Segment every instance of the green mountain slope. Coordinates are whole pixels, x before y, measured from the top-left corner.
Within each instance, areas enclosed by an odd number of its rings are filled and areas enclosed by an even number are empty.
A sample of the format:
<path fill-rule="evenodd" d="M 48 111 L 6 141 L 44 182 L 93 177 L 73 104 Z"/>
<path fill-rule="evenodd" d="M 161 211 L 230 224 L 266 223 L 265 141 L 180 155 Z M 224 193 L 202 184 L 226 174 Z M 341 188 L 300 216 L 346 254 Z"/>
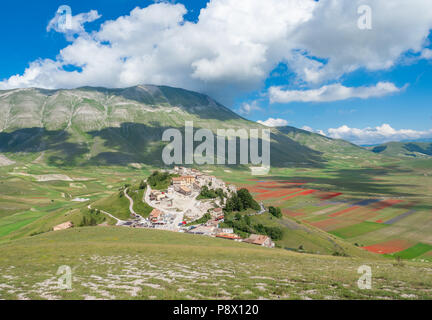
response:
<path fill-rule="evenodd" d="M 376 146 L 366 148 L 377 154 L 394 157 L 399 157 L 424 158 L 428 158 L 432 157 L 432 143 L 424 142 L 392 142 Z"/>
<path fill-rule="evenodd" d="M 50 165 L 63 166 L 92 165 L 122 165 L 136 162 L 161 166 L 161 152 L 164 146 L 161 140 L 163 132 L 168 128 L 184 129 L 185 121 L 193 121 L 195 128 L 207 128 L 212 130 L 233 128 L 240 129 L 264 128 L 260 124 L 246 120 L 207 96 L 186 90 L 162 86 L 145 85 L 123 89 L 85 88 L 70 90 L 21 89 L 8 91 L 0 91 L 0 152 L 9 154 L 24 153 L 44 154 L 44 161 Z M 332 157 L 327 155 L 349 150 L 349 154 L 362 154 L 363 149 L 341 141 L 337 141 L 296 129 L 281 128 L 272 130 L 272 167 L 300 166 L 321 167 Z"/>

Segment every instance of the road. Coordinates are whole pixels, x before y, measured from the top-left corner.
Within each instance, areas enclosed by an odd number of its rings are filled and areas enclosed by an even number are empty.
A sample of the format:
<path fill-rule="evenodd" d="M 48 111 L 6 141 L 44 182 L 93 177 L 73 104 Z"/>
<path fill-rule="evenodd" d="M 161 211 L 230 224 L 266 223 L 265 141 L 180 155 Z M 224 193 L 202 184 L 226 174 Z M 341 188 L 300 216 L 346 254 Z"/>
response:
<path fill-rule="evenodd" d="M 111 214 L 105 211 L 97 209 L 101 212 L 106 215 L 107 215 L 117 221 L 116 225 L 118 226 L 123 224 L 127 222 L 122 220 L 121 220 L 117 218 Z M 91 210 L 92 208 L 90 204 L 87 208 Z"/>
<path fill-rule="evenodd" d="M 266 209 L 263 203 L 262 202 L 260 203 L 261 211 L 257 212 L 258 213 L 249 214 L 249 216 L 253 216 L 260 215 L 264 214 L 266 211 Z"/>
<path fill-rule="evenodd" d="M 129 201 L 130 203 L 129 210 L 132 215 L 141 219 L 141 220 L 145 220 L 142 216 L 136 213 L 133 208 L 134 204 L 134 200 L 129 196 L 127 192 L 129 189 L 130 188 L 126 188 L 124 191 L 124 194 Z"/>

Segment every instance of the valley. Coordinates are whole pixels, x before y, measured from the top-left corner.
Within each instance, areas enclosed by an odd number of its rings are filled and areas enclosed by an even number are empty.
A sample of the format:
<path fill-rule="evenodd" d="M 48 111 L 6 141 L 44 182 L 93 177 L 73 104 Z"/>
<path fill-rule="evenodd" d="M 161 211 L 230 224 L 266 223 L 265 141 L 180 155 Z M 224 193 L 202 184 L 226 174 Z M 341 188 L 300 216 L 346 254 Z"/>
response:
<path fill-rule="evenodd" d="M 201 190 L 182 190 L 188 194 L 175 196 L 173 203 L 149 199 L 154 190 L 168 191 L 172 181 L 154 188 L 139 188 L 155 170 L 184 175 L 162 164 L 161 153 L 164 146 L 161 140 L 164 129 L 172 127 L 182 130 L 185 121 L 193 120 L 197 129 L 262 128 L 259 124 L 244 119 L 205 96 L 175 88 L 150 86 L 140 86 L 126 89 L 83 88 L 74 90 L 13 90 L 0 95 L 0 248 L 2 252 L 0 298 L 29 299 L 69 298 L 128 299 L 309 299 L 424 299 L 431 298 L 430 264 L 432 260 L 432 161 L 425 156 L 409 157 L 375 152 L 349 143 L 290 127 L 271 128 L 271 170 L 267 176 L 252 176 L 248 166 L 210 165 L 190 167 L 238 190 L 247 189 L 267 209 L 227 213 L 224 221 L 213 226 L 231 236 L 223 238 L 202 236 L 202 232 L 212 220 L 200 221 L 208 210 L 223 206 L 218 200 L 210 207 L 199 207 L 207 201 L 194 200 Z M 57 267 L 68 264 L 76 271 L 73 290 L 60 291 L 48 289 L 55 279 Z M 263 233 L 280 229 L 273 241 L 276 248 L 266 248 L 225 239 L 246 239 L 252 234 Z M 363 265 L 372 265 L 375 282 L 373 290 L 363 291 L 357 288 L 357 268 Z M 156 228 L 150 220 L 154 208 L 168 214 Z M 68 222 L 75 226 L 69 230 L 51 231 L 55 227 Z M 267 211 L 272 206 L 282 209 L 282 216 L 277 218 Z M 199 232 L 191 232 L 196 221 Z"/>

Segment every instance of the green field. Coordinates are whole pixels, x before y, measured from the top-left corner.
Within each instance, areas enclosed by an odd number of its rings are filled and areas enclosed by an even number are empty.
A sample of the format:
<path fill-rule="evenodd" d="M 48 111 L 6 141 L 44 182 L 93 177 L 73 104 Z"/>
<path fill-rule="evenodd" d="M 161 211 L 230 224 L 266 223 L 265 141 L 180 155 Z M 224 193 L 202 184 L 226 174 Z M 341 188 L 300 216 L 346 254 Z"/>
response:
<path fill-rule="evenodd" d="M 422 243 L 418 243 L 412 247 L 403 251 L 397 253 L 392 256 L 395 257 L 399 257 L 403 259 L 413 259 L 418 257 L 432 250 L 432 245 Z"/>
<path fill-rule="evenodd" d="M 379 259 L 349 258 L 302 254 L 280 249 L 271 250 L 255 246 L 218 239 L 162 231 L 129 229 L 118 227 L 100 227 L 96 228 L 82 228 L 59 232 L 52 232 L 0 245 L 1 252 L 0 269 L 3 279 L 0 288 L 0 298 L 5 299 L 216 299 L 369 299 L 432 299 L 432 276 L 426 263 L 406 263 L 400 266 Z M 357 286 L 359 275 L 356 269 L 365 264 L 371 266 L 373 273 L 373 285 L 371 290 L 360 290 Z M 59 277 L 56 273 L 59 267 L 65 265 L 73 270 L 72 290 L 59 290 L 57 283 Z"/>
<path fill-rule="evenodd" d="M 348 227 L 339 229 L 332 231 L 328 232 L 330 233 L 341 238 L 342 238 L 346 239 L 355 237 L 374 231 L 379 230 L 383 228 L 389 227 L 386 225 L 377 223 L 367 222 L 363 222 Z"/>

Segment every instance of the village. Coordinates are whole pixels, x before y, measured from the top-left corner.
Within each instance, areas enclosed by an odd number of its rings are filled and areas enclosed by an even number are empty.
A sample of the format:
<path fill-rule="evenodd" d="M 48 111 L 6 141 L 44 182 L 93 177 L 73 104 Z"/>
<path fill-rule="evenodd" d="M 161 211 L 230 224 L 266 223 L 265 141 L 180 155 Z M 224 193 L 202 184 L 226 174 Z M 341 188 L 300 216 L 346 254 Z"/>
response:
<path fill-rule="evenodd" d="M 209 190 L 221 190 L 228 195 L 237 192 L 237 188 L 233 185 L 228 185 L 223 181 L 213 176 L 195 169 L 180 167 L 176 167 L 166 172 L 174 176 L 171 185 L 165 190 L 153 190 L 148 184 L 143 201 L 153 208 L 154 208 L 147 219 L 134 212 L 131 213 L 135 220 L 121 223 L 121 226 L 136 228 L 147 228 L 179 232 L 225 239 L 234 241 L 243 242 L 273 248 L 275 245 L 270 237 L 262 235 L 252 235 L 248 238 L 244 239 L 237 235 L 232 228 L 221 228 L 220 225 L 224 222 L 223 199 L 218 198 L 214 199 L 204 199 L 198 200 L 201 192 L 205 186 Z M 262 204 L 262 209 L 260 213 L 264 213 L 265 209 Z M 200 224 L 200 219 L 205 220 Z M 207 216 L 207 220 L 202 218 Z"/>

